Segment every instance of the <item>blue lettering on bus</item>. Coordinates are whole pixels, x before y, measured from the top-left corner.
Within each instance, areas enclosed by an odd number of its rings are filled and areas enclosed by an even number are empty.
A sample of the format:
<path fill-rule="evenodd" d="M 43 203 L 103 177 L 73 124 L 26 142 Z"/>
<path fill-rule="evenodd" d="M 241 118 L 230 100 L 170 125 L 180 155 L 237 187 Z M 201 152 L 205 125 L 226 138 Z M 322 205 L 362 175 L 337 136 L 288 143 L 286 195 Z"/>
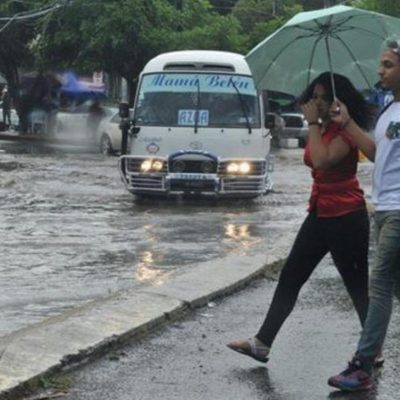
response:
<path fill-rule="evenodd" d="M 218 87 L 222 88 L 235 87 L 240 90 L 246 90 L 251 89 L 250 86 L 251 82 L 249 78 L 243 78 L 230 76 L 210 75 L 206 77 L 206 83 L 208 87 L 214 88 Z M 201 84 L 198 76 L 190 78 L 174 77 L 168 77 L 164 74 L 158 74 L 152 79 L 151 86 L 166 87 L 197 87 Z"/>

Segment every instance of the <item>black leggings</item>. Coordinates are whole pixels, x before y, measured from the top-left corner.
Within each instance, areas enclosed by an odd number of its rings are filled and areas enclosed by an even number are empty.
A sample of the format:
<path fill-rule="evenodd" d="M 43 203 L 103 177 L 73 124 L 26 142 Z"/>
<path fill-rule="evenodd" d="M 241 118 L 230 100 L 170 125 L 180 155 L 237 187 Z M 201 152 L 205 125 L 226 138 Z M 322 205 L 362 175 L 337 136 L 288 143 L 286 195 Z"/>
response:
<path fill-rule="evenodd" d="M 267 315 L 256 337 L 266 345 L 270 347 L 282 325 L 293 309 L 302 286 L 308 279 L 318 264 L 327 253 L 331 253 L 334 263 L 340 274 L 354 305 L 362 326 L 367 315 L 368 301 L 368 258 L 369 236 L 369 219 L 367 211 L 363 209 L 343 216 L 331 218 L 318 218 L 314 212 L 309 214 L 302 225 L 282 271 Z"/>

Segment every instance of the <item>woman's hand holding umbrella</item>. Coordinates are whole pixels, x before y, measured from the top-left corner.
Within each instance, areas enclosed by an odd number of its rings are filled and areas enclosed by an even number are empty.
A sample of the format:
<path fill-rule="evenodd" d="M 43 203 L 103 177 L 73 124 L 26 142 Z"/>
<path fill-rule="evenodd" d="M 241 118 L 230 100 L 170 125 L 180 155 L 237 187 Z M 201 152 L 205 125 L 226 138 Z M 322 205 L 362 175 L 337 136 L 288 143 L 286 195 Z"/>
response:
<path fill-rule="evenodd" d="M 347 127 L 351 120 L 351 116 L 350 116 L 347 108 L 346 105 L 336 98 L 335 99 L 330 108 L 330 119 L 340 125 L 343 129 Z"/>

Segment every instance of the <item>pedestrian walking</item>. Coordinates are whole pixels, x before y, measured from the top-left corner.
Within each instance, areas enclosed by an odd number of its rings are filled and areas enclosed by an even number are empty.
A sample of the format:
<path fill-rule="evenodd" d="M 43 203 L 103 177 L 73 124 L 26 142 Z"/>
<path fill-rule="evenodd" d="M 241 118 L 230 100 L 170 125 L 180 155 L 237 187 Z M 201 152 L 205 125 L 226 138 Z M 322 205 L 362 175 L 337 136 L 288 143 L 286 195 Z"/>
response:
<path fill-rule="evenodd" d="M 11 98 L 7 86 L 5 86 L 2 91 L 2 97 L 1 95 L 2 105 L 3 123 L 5 127 L 10 126 L 11 126 Z"/>
<path fill-rule="evenodd" d="M 330 253 L 354 305 L 362 326 L 367 315 L 368 301 L 368 263 L 369 219 L 363 192 L 356 177 L 358 157 L 358 149 L 352 138 L 345 133 L 346 125 L 331 119 L 330 110 L 334 100 L 330 73 L 326 72 L 317 77 L 304 92 L 300 100 L 309 128 L 308 138 L 304 153 L 304 162 L 311 170 L 313 181 L 309 203 L 308 214 L 301 227 L 280 275 L 279 281 L 266 317 L 256 336 L 246 340 L 233 341 L 227 345 L 230 349 L 267 363 L 273 341 L 287 318 L 295 306 L 300 290 L 324 256 Z M 371 107 L 346 77 L 334 73 L 334 82 L 337 95 L 347 106 L 352 119 L 367 130 L 374 118 Z"/>
<path fill-rule="evenodd" d="M 366 133 L 341 101 L 336 101 L 341 113 L 331 117 L 335 122 L 344 126 L 347 133 L 369 159 L 375 162 L 373 177 L 373 189 L 372 198 L 375 208 L 374 218 L 377 234 L 377 250 L 371 274 L 370 287 L 370 301 L 368 313 L 358 344 L 357 350 L 347 369 L 335 376 L 329 378 L 328 384 L 343 390 L 352 391 L 368 389 L 372 388 L 373 360 L 383 346 L 392 311 L 393 296 L 400 279 L 400 173 L 400 40 L 387 42 L 385 49 L 381 55 L 378 72 L 382 87 L 393 91 L 394 101 L 385 108 L 378 119 L 375 130 L 373 139 Z"/>

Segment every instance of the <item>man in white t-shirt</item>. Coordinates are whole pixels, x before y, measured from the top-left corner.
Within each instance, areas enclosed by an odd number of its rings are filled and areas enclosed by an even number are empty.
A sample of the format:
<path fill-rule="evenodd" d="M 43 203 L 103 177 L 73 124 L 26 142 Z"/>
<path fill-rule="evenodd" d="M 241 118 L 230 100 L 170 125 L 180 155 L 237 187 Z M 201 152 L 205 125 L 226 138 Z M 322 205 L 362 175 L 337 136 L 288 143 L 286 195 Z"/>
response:
<path fill-rule="evenodd" d="M 373 140 L 369 134 L 365 132 L 351 119 L 344 104 L 339 101 L 334 105 L 338 110 L 332 109 L 332 119 L 342 125 L 353 139 L 361 150 L 370 160 L 375 162 L 373 177 L 373 189 L 372 198 L 375 208 L 374 216 L 377 233 L 377 247 L 374 265 L 371 272 L 370 285 L 370 300 L 368 313 L 358 345 L 356 353 L 346 370 L 328 380 L 328 384 L 340 389 L 350 391 L 363 390 L 372 388 L 372 375 L 375 358 L 381 351 L 391 316 L 393 296 L 400 279 L 400 40 L 388 42 L 381 56 L 378 72 L 382 87 L 393 91 L 394 99 L 383 111 L 377 122 Z"/>

